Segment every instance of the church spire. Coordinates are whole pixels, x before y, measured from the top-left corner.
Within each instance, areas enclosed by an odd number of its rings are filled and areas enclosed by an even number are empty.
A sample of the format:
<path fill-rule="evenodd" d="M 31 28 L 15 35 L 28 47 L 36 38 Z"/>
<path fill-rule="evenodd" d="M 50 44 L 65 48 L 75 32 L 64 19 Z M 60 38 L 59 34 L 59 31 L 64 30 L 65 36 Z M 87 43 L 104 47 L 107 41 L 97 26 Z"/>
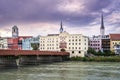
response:
<path fill-rule="evenodd" d="M 101 29 L 104 29 L 104 25 L 103 16 L 103 12 L 101 15 Z"/>
<path fill-rule="evenodd" d="M 64 32 L 63 31 L 63 26 L 62 21 L 61 19 L 60 28 L 60 33 Z"/>
<path fill-rule="evenodd" d="M 103 12 L 101 15 L 101 21 L 100 34 L 103 35 L 104 35 L 105 31 L 104 23 L 103 16 Z"/>

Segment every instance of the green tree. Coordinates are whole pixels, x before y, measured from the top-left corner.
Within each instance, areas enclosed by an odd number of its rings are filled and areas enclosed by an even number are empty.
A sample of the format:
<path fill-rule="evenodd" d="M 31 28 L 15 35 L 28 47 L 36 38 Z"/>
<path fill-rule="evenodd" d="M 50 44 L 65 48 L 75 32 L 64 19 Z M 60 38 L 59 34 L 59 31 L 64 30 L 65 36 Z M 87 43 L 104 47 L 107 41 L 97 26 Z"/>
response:
<path fill-rule="evenodd" d="M 97 52 L 94 50 L 96 49 L 90 48 L 89 47 L 87 53 L 90 54 L 88 53 L 92 54 L 96 54 Z"/>
<path fill-rule="evenodd" d="M 33 50 L 39 50 L 39 43 L 31 43 L 31 48 L 32 46 Z"/>

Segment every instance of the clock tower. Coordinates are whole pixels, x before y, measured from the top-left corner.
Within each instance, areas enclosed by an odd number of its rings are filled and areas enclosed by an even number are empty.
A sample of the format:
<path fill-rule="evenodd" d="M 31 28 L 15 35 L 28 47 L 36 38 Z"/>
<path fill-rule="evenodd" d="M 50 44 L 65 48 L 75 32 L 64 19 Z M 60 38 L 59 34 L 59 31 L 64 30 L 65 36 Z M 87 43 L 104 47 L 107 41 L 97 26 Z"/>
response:
<path fill-rule="evenodd" d="M 15 24 L 12 28 L 12 36 L 13 38 L 17 38 L 19 34 L 18 28 Z"/>

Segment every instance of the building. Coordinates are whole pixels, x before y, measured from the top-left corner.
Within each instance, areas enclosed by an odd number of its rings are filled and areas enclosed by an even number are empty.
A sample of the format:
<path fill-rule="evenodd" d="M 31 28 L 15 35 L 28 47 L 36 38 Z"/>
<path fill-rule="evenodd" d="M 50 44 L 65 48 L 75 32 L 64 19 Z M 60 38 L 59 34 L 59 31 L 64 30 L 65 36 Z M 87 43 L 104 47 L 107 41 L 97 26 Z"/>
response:
<path fill-rule="evenodd" d="M 110 51 L 110 39 L 109 35 L 105 35 L 105 29 L 104 25 L 103 14 L 101 16 L 101 24 L 100 31 L 100 35 L 91 37 L 90 39 L 89 37 L 89 47 L 95 49 L 98 53 L 99 50 L 103 52 Z"/>
<path fill-rule="evenodd" d="M 33 46 L 35 46 L 35 45 L 39 47 L 39 40 L 40 36 L 36 37 L 28 38 L 22 40 L 22 50 L 33 50 Z"/>
<path fill-rule="evenodd" d="M 1 37 L 0 40 L 0 49 L 8 49 L 8 38 L 6 37 Z"/>
<path fill-rule="evenodd" d="M 103 52 L 109 52 L 110 50 L 110 40 L 109 35 L 104 35 L 104 36 L 101 41 L 102 44 L 101 45 Z"/>
<path fill-rule="evenodd" d="M 63 30 L 62 25 L 61 23 L 60 32 L 59 34 L 49 34 L 46 36 L 41 36 L 40 39 L 40 43 L 39 41 L 40 45 L 39 50 L 46 51 L 46 50 L 53 51 L 65 51 L 70 52 L 70 57 L 77 56 L 79 56 L 84 57 L 87 52 L 88 48 L 88 37 L 84 36 L 81 34 L 69 34 L 68 32 L 64 31 Z"/>
<path fill-rule="evenodd" d="M 100 35 L 98 36 L 94 36 L 90 38 L 89 39 L 89 47 L 92 48 L 98 52 L 100 50 L 102 50 L 101 43 L 101 36 Z"/>
<path fill-rule="evenodd" d="M 113 52 L 115 52 L 114 46 L 117 45 L 119 45 L 120 43 L 120 34 L 110 34 L 110 50 Z"/>
<path fill-rule="evenodd" d="M 27 38 L 31 38 L 33 36 L 19 36 L 19 31 L 17 27 L 18 26 L 14 26 L 13 28 L 12 26 L 12 37 L 0 37 L 0 49 L 6 49 L 17 50 L 21 50 L 22 48 L 22 40 Z"/>
<path fill-rule="evenodd" d="M 116 44 L 115 46 L 114 44 L 114 51 L 116 55 L 120 55 L 120 44 Z"/>
<path fill-rule="evenodd" d="M 18 38 L 8 38 L 8 49 L 13 50 L 21 50 L 21 46 L 18 46 L 18 40 L 19 42 Z"/>

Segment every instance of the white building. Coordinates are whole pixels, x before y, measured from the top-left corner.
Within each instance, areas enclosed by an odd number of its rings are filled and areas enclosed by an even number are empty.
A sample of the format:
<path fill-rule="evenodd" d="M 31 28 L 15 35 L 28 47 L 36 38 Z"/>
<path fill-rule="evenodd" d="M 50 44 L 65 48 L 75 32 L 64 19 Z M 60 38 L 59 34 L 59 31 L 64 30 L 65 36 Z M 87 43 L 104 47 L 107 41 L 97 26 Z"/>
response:
<path fill-rule="evenodd" d="M 117 44 L 114 46 L 115 54 L 120 55 L 120 44 Z"/>
<path fill-rule="evenodd" d="M 70 57 L 77 56 L 84 57 L 87 52 L 88 48 L 88 37 L 84 36 L 81 34 L 70 34 L 64 31 L 63 33 L 63 29 L 62 26 L 61 24 L 60 33 L 61 34 L 49 34 L 46 36 L 40 36 L 40 45 L 39 50 L 43 50 L 44 51 L 48 50 L 51 51 L 60 51 L 64 49 L 65 51 L 70 52 Z"/>
<path fill-rule="evenodd" d="M 6 37 L 2 37 L 1 39 L 0 37 L 0 49 L 8 49 L 8 39 Z"/>

